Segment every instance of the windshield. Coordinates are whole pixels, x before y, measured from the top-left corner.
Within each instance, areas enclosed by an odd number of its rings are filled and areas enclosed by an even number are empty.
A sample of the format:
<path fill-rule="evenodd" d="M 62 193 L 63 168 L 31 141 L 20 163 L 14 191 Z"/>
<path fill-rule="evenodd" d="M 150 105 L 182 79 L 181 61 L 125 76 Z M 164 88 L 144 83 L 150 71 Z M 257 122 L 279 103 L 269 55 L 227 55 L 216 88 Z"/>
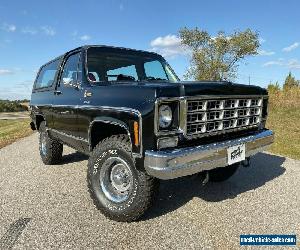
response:
<path fill-rule="evenodd" d="M 161 82 L 159 81 L 175 82 L 179 80 L 171 68 L 161 56 L 150 53 L 114 48 L 98 47 L 92 47 L 87 50 L 87 68 L 88 72 L 87 76 L 88 80 L 95 83 L 99 82 L 132 81 L 136 82 L 142 81 Z"/>

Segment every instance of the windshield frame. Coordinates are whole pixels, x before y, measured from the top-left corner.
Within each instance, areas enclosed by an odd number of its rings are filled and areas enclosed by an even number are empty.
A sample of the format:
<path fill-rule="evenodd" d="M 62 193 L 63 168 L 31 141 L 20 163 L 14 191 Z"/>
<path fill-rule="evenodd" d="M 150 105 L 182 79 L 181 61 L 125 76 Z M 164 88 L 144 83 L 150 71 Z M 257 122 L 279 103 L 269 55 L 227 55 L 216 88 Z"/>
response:
<path fill-rule="evenodd" d="M 113 50 L 115 49 L 116 51 L 120 50 L 129 51 L 132 53 L 138 53 L 142 54 L 144 53 L 146 57 L 147 56 L 152 55 L 154 60 L 156 59 L 156 60 L 160 62 L 168 80 L 154 80 L 140 79 L 133 81 L 123 81 L 127 83 L 129 82 L 134 83 L 148 82 L 155 83 L 167 82 L 168 83 L 174 83 L 180 81 L 179 77 L 178 77 L 173 69 L 164 58 L 160 55 L 156 53 L 139 50 L 130 49 L 118 47 L 108 46 L 98 45 L 100 46 L 94 45 L 96 46 L 87 46 L 85 49 L 85 58 L 84 62 L 85 74 L 85 79 L 92 85 L 104 85 L 123 82 L 121 81 L 105 81 L 101 80 L 97 81 L 91 81 L 88 76 L 89 72 L 88 63 L 88 50 L 92 48 L 103 48 L 104 52 L 106 48 L 108 50 Z M 174 79 L 170 80 L 168 75 L 166 67 L 171 72 Z"/>

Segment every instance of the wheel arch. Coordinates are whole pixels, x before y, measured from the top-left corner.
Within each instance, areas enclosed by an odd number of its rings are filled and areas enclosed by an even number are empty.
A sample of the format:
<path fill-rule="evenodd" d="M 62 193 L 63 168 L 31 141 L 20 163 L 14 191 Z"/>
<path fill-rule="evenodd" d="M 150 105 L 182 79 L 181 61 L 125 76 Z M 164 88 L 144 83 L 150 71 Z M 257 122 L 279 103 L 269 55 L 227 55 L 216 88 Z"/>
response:
<path fill-rule="evenodd" d="M 131 123 L 133 124 L 133 122 L 127 121 L 128 123 L 125 122 L 116 118 L 106 116 L 102 116 L 100 117 L 96 117 L 90 124 L 88 133 L 89 145 L 89 150 L 92 151 L 95 146 L 102 140 L 113 135 L 122 134 L 127 134 L 130 140 L 131 148 L 133 154 L 137 153 L 138 154 L 140 153 L 137 149 L 133 143 L 134 138 L 132 134 L 133 130 L 133 125 L 131 127 Z"/>

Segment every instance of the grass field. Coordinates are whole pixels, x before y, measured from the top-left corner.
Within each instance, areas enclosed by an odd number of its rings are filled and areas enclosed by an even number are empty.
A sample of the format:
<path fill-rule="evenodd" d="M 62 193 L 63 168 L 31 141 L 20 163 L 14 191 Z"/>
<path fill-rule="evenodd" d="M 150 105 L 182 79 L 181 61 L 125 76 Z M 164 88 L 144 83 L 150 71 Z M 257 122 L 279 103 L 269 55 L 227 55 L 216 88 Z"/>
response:
<path fill-rule="evenodd" d="M 300 159 L 300 108 L 283 108 L 278 107 L 269 109 L 269 115 L 267 123 L 267 127 L 275 131 L 275 141 L 270 150 L 273 153 L 283 155 L 292 158 L 296 159 Z"/>
<path fill-rule="evenodd" d="M 22 138 L 29 135 L 33 133 L 33 132 L 30 127 L 29 122 L 30 124 L 29 119 L 19 119 L 15 120 L 0 120 L 0 148 L 1 148 L 9 144 L 10 144 L 20 138 Z"/>
<path fill-rule="evenodd" d="M 292 158 L 296 159 L 300 159 L 300 88 L 294 88 L 289 90 L 283 91 L 277 91 L 269 93 L 270 96 L 269 101 L 269 114 L 267 123 L 267 127 L 275 131 L 275 141 L 270 150 L 273 153 L 278 154 Z"/>

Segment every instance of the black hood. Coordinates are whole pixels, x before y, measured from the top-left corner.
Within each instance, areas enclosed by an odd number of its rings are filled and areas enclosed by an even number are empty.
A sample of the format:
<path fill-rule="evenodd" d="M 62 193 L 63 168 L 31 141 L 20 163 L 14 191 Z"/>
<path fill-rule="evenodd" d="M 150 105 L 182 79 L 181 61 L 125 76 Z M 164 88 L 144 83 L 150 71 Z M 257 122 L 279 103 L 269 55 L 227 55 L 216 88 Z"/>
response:
<path fill-rule="evenodd" d="M 164 83 L 156 84 L 157 90 L 157 97 L 187 96 L 210 95 L 267 95 L 266 89 L 256 86 L 252 85 L 238 84 L 229 82 L 211 81 L 192 81 L 188 82 L 182 81 L 183 82 L 171 83 Z"/>
<path fill-rule="evenodd" d="M 229 82 L 205 82 L 201 81 L 195 82 L 197 81 L 193 82 L 182 82 L 182 83 L 184 87 L 185 93 L 186 96 L 201 95 L 263 95 L 267 94 L 266 90 L 260 87 L 252 85 L 237 84 Z"/>

